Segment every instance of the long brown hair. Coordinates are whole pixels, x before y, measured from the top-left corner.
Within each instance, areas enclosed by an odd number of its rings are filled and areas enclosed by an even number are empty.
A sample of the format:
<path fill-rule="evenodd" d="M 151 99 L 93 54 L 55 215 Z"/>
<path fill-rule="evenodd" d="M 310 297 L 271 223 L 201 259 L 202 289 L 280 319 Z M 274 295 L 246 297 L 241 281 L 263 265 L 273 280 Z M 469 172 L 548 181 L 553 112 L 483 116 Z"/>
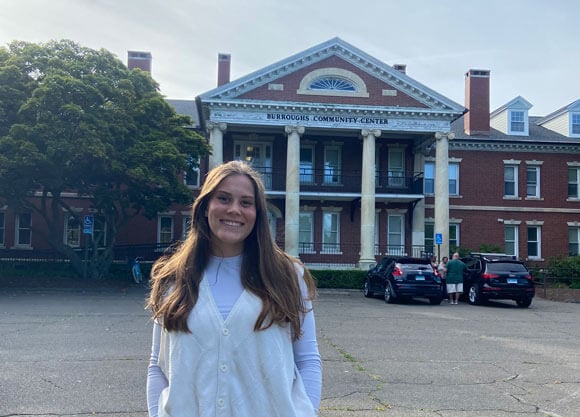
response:
<path fill-rule="evenodd" d="M 211 233 L 206 213 L 209 202 L 217 188 L 224 179 L 233 175 L 246 175 L 251 181 L 254 188 L 256 211 L 256 221 L 253 229 L 245 241 L 242 255 L 241 278 L 243 287 L 259 297 L 262 302 L 262 309 L 253 328 L 257 331 L 266 329 L 275 324 L 290 323 L 295 340 L 300 337 L 300 315 L 307 312 L 301 292 L 294 264 L 300 262 L 280 249 L 271 236 L 268 223 L 265 189 L 259 174 L 248 165 L 240 161 L 230 161 L 215 168 L 209 172 L 201 190 L 193 205 L 191 227 L 185 240 L 172 254 L 161 258 L 154 264 L 151 273 L 152 288 L 146 305 L 152 312 L 154 319 L 161 319 L 164 327 L 169 331 L 179 331 L 190 332 L 187 323 L 188 316 L 198 300 L 200 283 L 210 258 Z M 308 298 L 312 300 L 316 293 L 315 283 L 309 271 L 304 267 L 304 278 L 308 291 Z"/>

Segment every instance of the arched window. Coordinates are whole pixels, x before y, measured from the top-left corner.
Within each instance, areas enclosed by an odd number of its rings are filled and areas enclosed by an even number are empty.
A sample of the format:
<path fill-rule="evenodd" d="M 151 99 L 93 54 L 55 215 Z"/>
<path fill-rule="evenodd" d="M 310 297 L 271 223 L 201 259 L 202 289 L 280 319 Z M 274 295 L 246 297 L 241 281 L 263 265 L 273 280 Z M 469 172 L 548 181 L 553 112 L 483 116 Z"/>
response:
<path fill-rule="evenodd" d="M 313 81 L 310 85 L 311 90 L 349 91 L 356 91 L 355 85 L 350 81 L 342 78 L 336 77 L 323 77 Z"/>
<path fill-rule="evenodd" d="M 312 71 L 305 75 L 301 81 L 297 94 L 314 95 L 338 96 L 361 97 L 369 97 L 364 80 L 356 74 L 347 70 L 339 68 L 323 68 Z"/>

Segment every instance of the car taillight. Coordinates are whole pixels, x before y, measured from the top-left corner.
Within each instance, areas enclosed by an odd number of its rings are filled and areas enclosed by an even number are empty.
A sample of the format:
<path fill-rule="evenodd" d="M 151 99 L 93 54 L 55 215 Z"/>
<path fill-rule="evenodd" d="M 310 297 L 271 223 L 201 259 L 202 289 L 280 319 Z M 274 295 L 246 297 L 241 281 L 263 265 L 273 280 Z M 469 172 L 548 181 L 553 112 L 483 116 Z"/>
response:
<path fill-rule="evenodd" d="M 483 275 L 482 273 L 482 278 L 484 279 L 488 279 L 499 278 L 499 275 L 497 274 L 484 273 Z"/>
<path fill-rule="evenodd" d="M 402 276 L 403 275 L 403 271 L 397 266 L 395 266 L 392 274 L 393 274 L 394 277 Z"/>
<path fill-rule="evenodd" d="M 524 278 L 526 278 L 532 281 L 534 280 L 533 276 L 531 273 L 529 274 Z"/>

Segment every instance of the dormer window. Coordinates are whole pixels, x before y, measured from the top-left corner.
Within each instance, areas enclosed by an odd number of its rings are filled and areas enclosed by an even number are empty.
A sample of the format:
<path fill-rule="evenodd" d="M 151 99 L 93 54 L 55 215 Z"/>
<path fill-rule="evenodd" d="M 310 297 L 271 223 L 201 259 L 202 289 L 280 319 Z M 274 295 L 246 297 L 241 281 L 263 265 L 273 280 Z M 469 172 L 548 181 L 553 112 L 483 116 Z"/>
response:
<path fill-rule="evenodd" d="M 322 68 L 312 71 L 305 75 L 301 81 L 297 94 L 310 95 L 353 97 L 370 97 L 366 85 L 363 79 L 353 72 L 339 68 Z"/>
<path fill-rule="evenodd" d="M 571 116 L 571 124 L 570 129 L 571 135 L 578 136 L 580 136 L 580 113 L 572 113 Z"/>
<path fill-rule="evenodd" d="M 510 134 L 522 134 L 525 132 L 525 128 L 524 111 L 518 111 L 512 110 L 514 111 L 510 111 Z"/>

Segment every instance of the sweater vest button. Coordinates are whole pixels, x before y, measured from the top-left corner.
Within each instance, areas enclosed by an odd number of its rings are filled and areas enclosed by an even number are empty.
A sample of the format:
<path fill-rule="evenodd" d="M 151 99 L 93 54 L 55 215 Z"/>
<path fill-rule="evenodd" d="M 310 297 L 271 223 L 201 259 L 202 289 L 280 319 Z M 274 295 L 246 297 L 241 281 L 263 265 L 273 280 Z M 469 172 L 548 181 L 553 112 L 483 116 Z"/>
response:
<path fill-rule="evenodd" d="M 229 329 L 225 328 L 222 331 L 222 332 L 224 336 L 228 336 L 230 333 Z"/>

